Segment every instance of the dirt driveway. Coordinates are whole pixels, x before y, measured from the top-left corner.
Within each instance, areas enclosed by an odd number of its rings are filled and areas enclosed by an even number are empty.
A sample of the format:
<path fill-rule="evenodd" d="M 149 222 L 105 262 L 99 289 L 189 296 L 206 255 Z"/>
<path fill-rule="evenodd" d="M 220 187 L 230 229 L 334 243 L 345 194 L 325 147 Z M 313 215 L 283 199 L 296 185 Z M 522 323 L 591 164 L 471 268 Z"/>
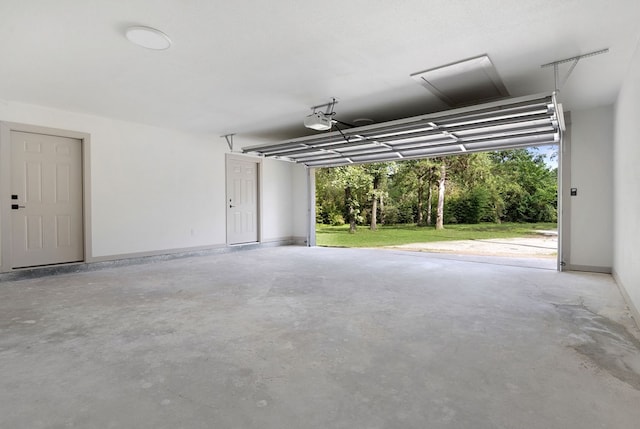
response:
<path fill-rule="evenodd" d="M 455 254 L 508 257 L 525 258 L 556 258 L 558 247 L 557 232 L 553 231 L 539 231 L 539 235 L 523 238 L 449 241 L 426 243 L 416 243 L 393 246 L 386 246 L 391 249 Z"/>

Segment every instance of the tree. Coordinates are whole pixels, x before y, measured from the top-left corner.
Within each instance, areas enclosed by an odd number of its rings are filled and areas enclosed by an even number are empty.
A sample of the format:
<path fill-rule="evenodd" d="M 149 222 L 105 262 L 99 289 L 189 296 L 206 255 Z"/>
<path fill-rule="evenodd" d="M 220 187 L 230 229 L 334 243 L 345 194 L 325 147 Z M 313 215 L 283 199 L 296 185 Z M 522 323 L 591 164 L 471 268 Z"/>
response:
<path fill-rule="evenodd" d="M 499 221 L 499 214 L 503 205 L 501 196 L 497 186 L 497 180 L 493 171 L 493 163 L 488 153 L 472 153 L 447 158 L 447 175 L 449 179 L 447 186 L 448 208 L 445 212 L 445 222 L 448 217 L 451 221 L 466 223 L 477 223 L 481 221 Z"/>
<path fill-rule="evenodd" d="M 444 229 L 444 201 L 445 193 L 446 171 L 447 169 L 445 160 L 443 159 L 440 165 L 440 174 L 438 180 L 438 200 L 436 222 L 436 229 L 439 230 Z"/>
<path fill-rule="evenodd" d="M 431 227 L 432 223 L 432 208 L 433 190 L 433 186 L 430 182 L 428 187 L 427 208 L 427 212 L 426 225 Z"/>
<path fill-rule="evenodd" d="M 422 159 L 420 160 L 410 160 L 399 163 L 400 167 L 398 172 L 397 181 L 403 188 L 403 192 L 406 196 L 415 200 L 416 214 L 415 222 L 419 225 L 425 225 L 425 202 L 427 207 L 427 224 L 430 224 L 431 200 L 431 192 L 434 182 L 437 178 L 437 165 L 432 159 Z M 425 201 L 425 193 L 427 197 Z"/>
<path fill-rule="evenodd" d="M 524 222 L 557 221 L 557 169 L 549 169 L 545 163 L 545 159 L 543 155 L 536 154 L 534 150 L 520 149 L 513 150 L 494 152 L 490 154 L 494 162 L 494 175 L 501 179 L 500 190 L 504 203 L 504 211 L 502 215 L 504 220 L 514 222 Z"/>
<path fill-rule="evenodd" d="M 349 232 L 353 234 L 356 230 L 356 225 L 359 219 L 360 213 L 360 209 L 368 199 L 372 184 L 372 178 L 366 171 L 362 165 L 349 165 L 336 167 L 329 169 L 330 184 L 335 188 L 344 189 L 344 203 L 345 217 L 350 226 Z"/>
<path fill-rule="evenodd" d="M 334 186 L 334 180 L 335 172 L 330 168 L 320 168 L 316 170 L 315 178 L 316 180 L 316 222 L 333 225 L 342 225 L 345 221 L 344 213 L 345 209 L 344 200 L 344 188 Z"/>
<path fill-rule="evenodd" d="M 364 166 L 365 172 L 371 176 L 372 185 L 371 196 L 370 230 L 377 230 L 378 208 L 378 201 L 380 201 L 380 206 L 381 218 L 383 218 L 384 207 L 383 202 L 386 191 L 387 179 L 389 170 L 393 163 L 372 163 Z"/>
<path fill-rule="evenodd" d="M 416 223 L 420 225 L 431 225 L 433 210 L 436 215 L 436 228 L 443 228 L 445 223 L 512 222 L 522 222 L 557 221 L 557 169 L 550 169 L 546 163 L 544 154 L 539 154 L 533 149 L 517 149 L 488 153 L 471 153 L 443 158 L 437 158 L 318 169 L 316 175 L 316 221 L 335 225 L 349 222 L 351 232 L 355 231 L 357 225 L 369 221 L 370 229 L 376 229 L 381 222 L 400 223 Z"/>

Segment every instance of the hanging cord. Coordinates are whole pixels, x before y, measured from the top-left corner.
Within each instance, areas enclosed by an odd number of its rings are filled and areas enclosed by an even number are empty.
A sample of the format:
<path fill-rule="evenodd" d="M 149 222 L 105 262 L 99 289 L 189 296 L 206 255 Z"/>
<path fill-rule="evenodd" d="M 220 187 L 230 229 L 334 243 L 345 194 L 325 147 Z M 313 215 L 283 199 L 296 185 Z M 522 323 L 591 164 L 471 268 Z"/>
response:
<path fill-rule="evenodd" d="M 351 128 L 355 127 L 356 126 L 345 122 L 343 122 L 338 120 L 334 120 L 335 122 L 340 124 Z"/>
<path fill-rule="evenodd" d="M 331 116 L 333 122 L 338 123 L 345 126 L 352 128 L 356 126 L 352 124 L 351 124 L 341 121 L 334 119 L 333 119 L 337 113 L 332 111 L 333 112 L 327 113 L 324 115 Z"/>
<path fill-rule="evenodd" d="M 349 139 L 342 131 L 337 125 L 336 123 L 335 126 L 335 127 L 339 132 L 345 141 L 348 143 L 350 142 Z M 337 120 L 336 122 L 338 122 Z"/>

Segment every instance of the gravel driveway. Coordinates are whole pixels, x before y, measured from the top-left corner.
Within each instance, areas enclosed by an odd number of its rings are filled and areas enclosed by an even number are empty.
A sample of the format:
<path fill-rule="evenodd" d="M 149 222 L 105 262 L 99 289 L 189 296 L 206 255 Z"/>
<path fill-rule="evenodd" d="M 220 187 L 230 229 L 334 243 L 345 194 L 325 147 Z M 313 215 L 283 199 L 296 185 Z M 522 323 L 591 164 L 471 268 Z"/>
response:
<path fill-rule="evenodd" d="M 451 241 L 424 243 L 415 243 L 385 247 L 391 249 L 457 254 L 526 258 L 555 258 L 557 255 L 558 245 L 557 232 L 553 231 L 540 231 L 538 236 L 519 238 L 497 239 L 469 240 Z"/>

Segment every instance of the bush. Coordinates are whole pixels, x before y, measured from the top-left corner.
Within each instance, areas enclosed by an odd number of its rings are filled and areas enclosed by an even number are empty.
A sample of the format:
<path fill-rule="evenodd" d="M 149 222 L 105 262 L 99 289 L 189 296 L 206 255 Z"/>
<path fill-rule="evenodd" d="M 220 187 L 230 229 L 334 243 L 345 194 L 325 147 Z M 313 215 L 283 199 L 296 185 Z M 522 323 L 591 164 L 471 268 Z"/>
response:
<path fill-rule="evenodd" d="M 403 204 L 398 207 L 398 223 L 406 224 L 415 223 L 416 215 L 416 209 L 413 205 L 409 204 Z"/>
<path fill-rule="evenodd" d="M 328 223 L 333 226 L 338 226 L 346 224 L 342 215 L 338 213 L 331 213 L 329 216 Z"/>
<path fill-rule="evenodd" d="M 316 203 L 315 210 L 316 224 L 328 224 L 328 220 L 326 212 L 323 210 L 322 206 L 321 206 Z"/>
<path fill-rule="evenodd" d="M 384 223 L 388 225 L 398 224 L 400 216 L 398 207 L 389 205 L 385 205 L 384 212 Z"/>
<path fill-rule="evenodd" d="M 475 187 L 459 194 L 448 198 L 445 203 L 444 223 L 478 224 L 483 221 L 495 221 L 494 211 L 492 208 L 490 194 L 488 190 L 482 187 Z"/>

